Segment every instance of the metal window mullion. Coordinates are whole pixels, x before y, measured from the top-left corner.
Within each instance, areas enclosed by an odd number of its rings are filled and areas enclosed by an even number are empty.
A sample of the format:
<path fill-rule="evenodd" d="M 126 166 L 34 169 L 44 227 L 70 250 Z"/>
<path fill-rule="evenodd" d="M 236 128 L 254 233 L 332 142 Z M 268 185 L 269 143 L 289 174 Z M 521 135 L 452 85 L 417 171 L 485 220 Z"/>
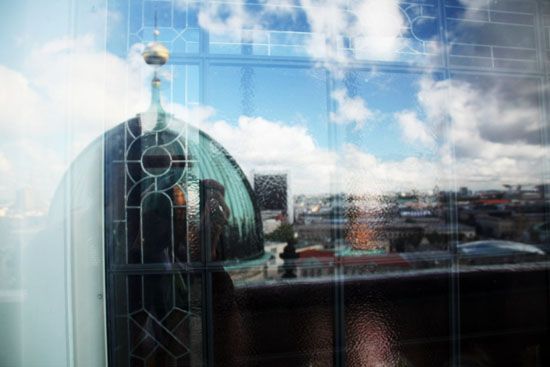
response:
<path fill-rule="evenodd" d="M 461 334 L 460 327 L 460 291 L 458 261 L 456 254 L 458 235 L 456 221 L 457 216 L 456 209 L 456 199 L 455 194 L 451 194 L 448 202 L 450 215 L 451 235 L 450 241 L 451 261 L 449 271 L 449 312 L 450 318 L 449 322 L 450 330 L 451 366 L 455 367 L 459 367 L 461 363 L 461 347 L 460 338 Z M 449 41 L 447 37 L 448 32 L 447 19 L 445 4 L 445 0 L 439 0 L 440 34 L 444 57 L 444 77 L 446 81 L 451 79 L 449 63 L 450 54 Z M 456 157 L 453 145 L 452 148 L 452 164 L 451 173 L 454 191 L 456 192 L 456 176 L 455 171 Z M 447 134 L 452 134 L 452 128 L 449 116 L 446 116 Z M 448 93 L 448 98 L 450 98 L 450 89 Z"/>
<path fill-rule="evenodd" d="M 536 2 L 535 30 L 536 44 L 538 49 L 537 53 L 540 69 L 544 75 L 541 79 L 542 85 L 542 89 L 539 95 L 541 119 L 541 143 L 544 149 L 548 149 L 549 138 L 550 129 L 548 125 L 550 116 L 549 105 L 550 92 L 547 90 L 547 86 L 550 85 L 550 78 L 546 60 L 547 58 L 547 47 L 549 34 L 545 30 L 543 11 L 543 6 L 545 2 Z M 546 189 L 547 180 L 550 178 L 550 164 L 547 159 L 543 159 L 542 165 L 542 189 L 544 199 L 549 194 Z M 548 312 L 550 309 L 550 271 L 545 271 L 547 288 L 546 306 Z M 550 353 L 542 348 L 540 365 L 548 364 L 550 361 Z M 550 221 L 550 213 L 545 209 L 545 221 Z M 547 329 L 550 329 L 550 319 L 547 319 Z"/>
<path fill-rule="evenodd" d="M 334 290 L 333 294 L 334 300 L 333 334 L 334 338 L 333 343 L 333 354 L 334 366 L 339 367 L 346 366 L 346 343 L 345 320 L 345 314 L 344 279 L 344 272 L 340 262 L 336 259 L 334 265 L 333 282 Z M 330 114 L 336 110 L 335 102 L 332 98 L 332 93 L 336 88 L 335 81 L 331 72 L 328 70 L 325 71 L 326 97 L 327 109 L 328 139 L 329 145 L 335 149 L 338 145 L 339 133 L 339 125 L 330 123 Z M 335 253 L 341 244 L 335 238 L 334 243 Z M 331 236 L 333 235 L 333 231 L 338 230 L 331 227 Z M 336 186 L 331 183 L 331 191 Z"/>
<path fill-rule="evenodd" d="M 212 280 L 211 273 L 207 265 L 211 258 L 210 250 L 210 246 L 204 246 L 204 235 L 200 232 L 200 244 L 202 248 L 201 254 L 203 262 L 201 271 L 202 277 L 202 304 L 203 346 L 203 361 L 205 366 L 213 366 L 214 355 L 213 346 L 213 316 L 212 293 Z M 209 35 L 207 31 L 201 28 L 199 38 L 200 65 L 199 76 L 199 101 L 200 105 L 206 105 L 207 87 L 208 61 L 206 57 L 209 52 Z M 200 136 L 196 137 L 199 139 L 197 143 L 200 144 Z M 206 5 L 208 5 L 208 0 L 205 0 Z M 199 218 L 198 226 L 201 227 Z M 199 191 L 199 201 L 200 199 L 200 189 Z"/>

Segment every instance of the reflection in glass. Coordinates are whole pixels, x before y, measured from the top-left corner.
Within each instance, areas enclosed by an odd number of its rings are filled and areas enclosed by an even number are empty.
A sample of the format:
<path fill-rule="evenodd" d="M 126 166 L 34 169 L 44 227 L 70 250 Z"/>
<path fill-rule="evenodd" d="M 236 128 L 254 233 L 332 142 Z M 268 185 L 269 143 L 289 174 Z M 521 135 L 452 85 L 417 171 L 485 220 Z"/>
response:
<path fill-rule="evenodd" d="M 15 2 L 3 4 L 11 32 L 5 32 L 0 73 L 9 91 L 0 95 L 3 104 L 0 146 L 0 312 L 2 325 L 0 365 L 105 365 L 106 354 L 111 365 L 234 365 L 549 366 L 548 298 L 549 204 L 548 100 L 550 8 L 546 1 L 486 0 L 221 1 L 135 0 L 80 5 L 63 12 L 64 5 L 38 2 L 22 8 Z M 158 37 L 174 56 L 156 76 L 169 82 L 152 97 L 166 96 L 165 108 L 190 123 L 183 123 L 157 108 L 117 126 L 109 125 L 143 110 L 139 99 L 148 93 L 140 78 L 149 74 L 135 65 L 135 57 L 145 44 Z M 55 195 L 51 193 L 80 147 L 100 135 L 74 162 Z"/>

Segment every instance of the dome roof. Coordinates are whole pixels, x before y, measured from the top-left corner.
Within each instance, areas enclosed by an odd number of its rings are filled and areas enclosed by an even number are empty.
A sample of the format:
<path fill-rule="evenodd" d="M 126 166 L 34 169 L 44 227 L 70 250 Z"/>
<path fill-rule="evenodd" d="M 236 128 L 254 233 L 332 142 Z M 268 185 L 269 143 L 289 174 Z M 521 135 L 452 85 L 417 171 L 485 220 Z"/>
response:
<path fill-rule="evenodd" d="M 152 274 L 151 279 L 172 279 L 157 274 L 181 274 L 192 262 L 204 262 L 205 238 L 201 239 L 201 212 L 204 212 L 205 191 L 209 188 L 223 188 L 224 203 L 231 212 L 217 242 L 216 259 L 224 261 L 223 265 L 237 265 L 235 260 L 250 260 L 263 261 L 264 254 L 261 221 L 252 189 L 241 169 L 223 147 L 202 131 L 166 115 L 167 128 L 142 131 L 142 121 L 148 116 L 142 115 L 118 125 L 90 144 L 72 163 L 59 185 L 51 203 L 47 231 L 37 239 L 36 247 L 30 252 L 36 260 L 32 266 L 40 276 L 40 284 L 61 284 L 61 287 L 48 286 L 48 295 L 28 299 L 35 304 L 66 304 L 66 297 L 71 297 L 73 333 L 71 337 L 82 353 L 81 360 L 94 361 L 104 355 L 106 328 L 104 294 L 108 298 L 121 289 L 121 274 L 128 274 L 128 282 L 137 279 L 136 274 Z M 67 316 L 54 312 L 50 318 L 61 324 L 67 321 Z M 67 344 L 56 335 L 49 339 L 60 345 Z M 64 259 L 52 263 L 43 261 L 46 252 L 49 258 Z M 148 224 L 154 228 L 155 237 L 147 234 Z M 161 256 L 147 249 L 162 249 Z M 188 283 L 195 287 L 195 278 Z M 172 227 L 164 232 L 163 227 Z"/>
<path fill-rule="evenodd" d="M 163 252 L 175 262 L 186 258 L 192 261 L 205 258 L 198 252 L 204 252 L 210 231 L 204 229 L 204 210 L 222 211 L 228 207 L 222 231 L 212 250 L 216 260 L 245 260 L 257 258 L 264 255 L 262 223 L 253 191 L 245 175 L 236 162 L 222 146 L 203 131 L 170 116 L 163 116 L 166 122 L 148 131 L 142 128 L 146 124 L 147 116 L 141 115 L 117 126 L 105 134 L 105 200 L 106 206 L 105 223 L 114 225 L 114 230 L 120 237 L 112 239 L 111 246 L 120 247 L 126 241 L 126 254 L 113 254 L 113 260 L 121 256 L 130 263 L 167 262 L 147 255 L 148 243 L 143 243 L 141 252 L 133 261 L 131 253 L 134 240 L 130 232 L 141 233 L 143 242 L 172 242 L 171 246 L 163 247 L 157 253 Z M 164 211 L 165 216 L 172 218 L 165 231 L 176 233 L 163 239 L 159 229 L 159 223 L 151 224 L 151 229 L 156 233 L 149 241 L 146 232 L 148 223 L 163 215 L 157 210 Z M 211 188 L 221 190 L 224 199 L 208 210 L 206 201 L 211 199 L 208 192 Z M 116 225 L 122 220 L 127 224 L 124 229 Z M 185 220 L 176 221 L 185 211 Z M 132 215 L 142 216 L 140 220 L 132 219 Z M 153 210 L 151 217 L 146 214 Z"/>

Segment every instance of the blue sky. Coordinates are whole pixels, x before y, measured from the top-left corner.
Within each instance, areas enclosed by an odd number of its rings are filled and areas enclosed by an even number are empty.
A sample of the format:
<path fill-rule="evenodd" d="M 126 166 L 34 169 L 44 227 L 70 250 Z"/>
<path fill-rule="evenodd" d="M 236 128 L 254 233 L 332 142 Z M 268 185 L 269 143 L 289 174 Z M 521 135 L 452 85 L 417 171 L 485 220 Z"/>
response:
<path fill-rule="evenodd" d="M 517 18 L 509 14 L 512 9 L 488 8 L 485 0 L 458 0 L 448 9 L 454 18 L 447 36 L 463 45 L 453 50 L 449 62 L 481 69 L 490 64 L 496 73 L 500 64 L 514 68 L 512 77 L 483 78 L 453 71 L 453 80 L 446 80 L 441 66 L 445 51 L 438 28 L 437 10 L 430 1 L 421 2 L 359 0 L 349 3 L 345 1 L 265 0 L 243 5 L 237 2 L 207 6 L 188 3 L 184 0 L 160 1 L 88 1 L 46 3 L 37 1 L 1 2 L 0 13 L 4 14 L 0 68 L 8 93 L 2 94 L 5 105 L 15 106 L 0 116 L 3 131 L 0 140 L 0 171 L 7 179 L 0 187 L 0 201 L 10 201 L 18 184 L 49 176 L 39 187 L 46 202 L 69 163 L 103 131 L 147 108 L 149 69 L 142 63 L 139 52 L 150 38 L 156 8 L 162 41 L 172 50 L 173 64 L 163 67 L 163 97 L 166 107 L 178 116 L 205 129 L 229 149 L 247 173 L 257 170 L 282 170 L 290 172 L 295 193 L 319 193 L 337 189 L 364 192 L 405 190 L 468 185 L 474 188 L 498 187 L 503 183 L 538 183 L 546 173 L 541 163 L 549 155 L 541 139 L 542 112 L 538 95 L 543 82 L 537 75 L 521 76 L 537 64 L 532 60 L 533 28 L 526 8 Z M 218 52 L 215 58 L 210 57 L 204 81 L 207 88 L 202 103 L 197 40 L 201 31 L 211 36 L 210 50 Z M 502 20 L 497 27 L 479 21 L 481 15 L 490 13 Z M 499 59 L 487 59 L 487 48 L 496 45 Z M 510 46 L 512 33 L 523 40 Z M 253 48 L 242 47 L 242 41 L 255 43 Z M 43 173 L 30 168 L 42 165 Z M 47 156 L 49 164 L 40 161 Z"/>

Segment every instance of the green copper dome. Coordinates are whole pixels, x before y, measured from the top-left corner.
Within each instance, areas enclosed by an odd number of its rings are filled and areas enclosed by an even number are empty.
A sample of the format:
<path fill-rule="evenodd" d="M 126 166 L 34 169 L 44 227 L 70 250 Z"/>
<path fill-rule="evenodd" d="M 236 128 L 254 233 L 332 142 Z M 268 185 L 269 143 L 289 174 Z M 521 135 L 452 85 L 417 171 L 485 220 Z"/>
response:
<path fill-rule="evenodd" d="M 263 254 L 263 234 L 260 212 L 256 203 L 253 191 L 245 175 L 236 162 L 222 146 L 203 131 L 190 127 L 189 130 L 192 135 L 198 134 L 198 141 L 190 140 L 188 146 L 190 156 L 198 161 L 198 173 L 201 180 L 208 179 L 217 181 L 225 187 L 225 200 L 231 212 L 225 234 L 222 238 L 222 257 L 227 259 L 238 258 L 242 259 L 258 257 Z"/>
<path fill-rule="evenodd" d="M 159 124 L 159 115 L 152 117 L 157 124 L 147 131 L 147 112 L 117 126 L 105 134 L 105 221 L 108 235 L 107 248 L 115 264 L 128 264 L 180 263 L 184 261 L 225 260 L 248 260 L 264 255 L 261 219 L 252 189 L 245 175 L 236 162 L 222 146 L 203 131 L 163 113 Z"/>

